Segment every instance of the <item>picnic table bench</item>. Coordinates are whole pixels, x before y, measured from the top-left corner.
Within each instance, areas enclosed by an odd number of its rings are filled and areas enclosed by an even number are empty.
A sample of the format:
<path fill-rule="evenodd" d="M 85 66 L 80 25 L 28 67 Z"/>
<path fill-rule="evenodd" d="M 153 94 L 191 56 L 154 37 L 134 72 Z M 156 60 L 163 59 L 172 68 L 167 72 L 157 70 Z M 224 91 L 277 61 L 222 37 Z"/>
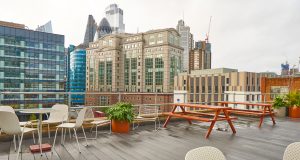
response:
<path fill-rule="evenodd" d="M 164 113 L 163 114 L 168 116 L 163 126 L 164 127 L 166 127 L 172 117 L 176 117 L 183 118 L 187 120 L 189 124 L 192 124 L 191 120 L 194 120 L 204 122 L 211 122 L 210 127 L 209 127 L 205 137 L 208 138 L 217 120 L 218 121 L 227 121 L 230 126 L 233 133 L 235 134 L 236 132 L 231 120 L 234 120 L 238 118 L 234 117 L 230 117 L 228 111 L 228 110 L 232 108 L 220 106 L 213 106 L 196 104 L 176 103 L 177 104 L 173 104 L 172 112 Z M 204 113 L 196 112 L 186 111 L 185 107 L 197 108 L 210 110 L 214 114 L 208 113 Z M 178 107 L 181 109 L 181 112 L 175 112 Z M 222 114 L 223 112 L 223 115 L 219 115 Z"/>
<path fill-rule="evenodd" d="M 230 113 L 231 113 L 243 115 L 252 115 L 260 117 L 259 127 L 261 127 L 262 124 L 265 117 L 266 116 L 270 116 L 272 120 L 274 126 L 276 124 L 275 120 L 274 113 L 271 108 L 272 106 L 271 104 L 263 103 L 259 103 L 241 102 L 233 102 L 223 101 L 218 103 L 222 106 L 228 107 L 229 104 L 236 104 L 252 106 L 259 106 L 263 108 L 261 110 L 257 110 L 241 109 L 232 108 L 227 111 Z"/>

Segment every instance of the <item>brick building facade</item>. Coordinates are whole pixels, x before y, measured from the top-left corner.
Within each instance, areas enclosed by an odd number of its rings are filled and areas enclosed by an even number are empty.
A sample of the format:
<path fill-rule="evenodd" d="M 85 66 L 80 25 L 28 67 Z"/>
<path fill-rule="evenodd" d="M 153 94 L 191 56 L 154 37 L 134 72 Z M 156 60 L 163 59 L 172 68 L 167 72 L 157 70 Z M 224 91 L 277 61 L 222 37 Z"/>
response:
<path fill-rule="evenodd" d="M 283 77 L 269 78 L 263 77 L 261 80 L 261 93 L 266 96 L 265 97 L 266 101 L 271 101 L 276 95 L 288 93 L 290 91 L 300 91 L 300 77 Z"/>

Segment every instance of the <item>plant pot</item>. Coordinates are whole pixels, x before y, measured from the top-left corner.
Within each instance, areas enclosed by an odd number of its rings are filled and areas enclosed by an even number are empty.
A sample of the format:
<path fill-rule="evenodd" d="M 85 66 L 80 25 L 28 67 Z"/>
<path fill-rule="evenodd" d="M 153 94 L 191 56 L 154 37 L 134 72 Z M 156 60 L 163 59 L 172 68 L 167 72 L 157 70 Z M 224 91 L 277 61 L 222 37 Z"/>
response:
<path fill-rule="evenodd" d="M 112 132 L 121 133 L 128 133 L 129 131 L 130 123 L 128 121 L 124 121 L 112 120 Z"/>
<path fill-rule="evenodd" d="M 282 108 L 274 109 L 275 113 L 275 116 L 280 117 L 285 117 L 286 115 L 286 107 L 280 107 Z"/>
<path fill-rule="evenodd" d="M 294 118 L 300 118 L 300 107 L 293 106 L 295 107 L 289 107 L 289 117 Z"/>

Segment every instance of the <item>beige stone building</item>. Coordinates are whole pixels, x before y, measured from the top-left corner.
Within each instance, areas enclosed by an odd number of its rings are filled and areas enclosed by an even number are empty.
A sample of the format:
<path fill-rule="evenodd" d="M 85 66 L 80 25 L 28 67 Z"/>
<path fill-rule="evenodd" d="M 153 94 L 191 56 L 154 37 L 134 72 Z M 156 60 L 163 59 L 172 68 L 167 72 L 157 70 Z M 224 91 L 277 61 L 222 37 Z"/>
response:
<path fill-rule="evenodd" d="M 187 90 L 187 98 L 188 102 L 200 102 L 209 104 L 213 104 L 212 102 L 228 100 L 231 101 L 260 101 L 260 81 L 261 77 L 259 73 L 249 72 L 239 72 L 235 69 L 223 68 L 219 68 L 215 69 L 193 70 L 190 74 L 186 73 L 181 73 L 175 77 L 175 82 L 174 86 L 175 90 Z"/>
<path fill-rule="evenodd" d="M 132 34 L 124 33 L 107 35 L 95 41 L 90 43 L 87 49 L 86 66 L 86 92 L 106 92 L 147 93 L 168 93 L 173 92 L 174 82 L 174 76 L 181 71 L 181 60 L 183 49 L 179 44 L 179 33 L 174 29 L 169 28 L 165 29 L 153 30 L 142 33 Z"/>

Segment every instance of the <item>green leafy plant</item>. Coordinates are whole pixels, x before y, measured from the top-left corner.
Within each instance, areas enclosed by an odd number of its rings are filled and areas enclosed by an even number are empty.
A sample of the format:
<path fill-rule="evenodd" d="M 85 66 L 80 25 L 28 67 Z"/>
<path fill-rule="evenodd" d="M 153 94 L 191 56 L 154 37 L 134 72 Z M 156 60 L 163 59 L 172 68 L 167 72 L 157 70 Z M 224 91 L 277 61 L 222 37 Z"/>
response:
<path fill-rule="evenodd" d="M 272 106 L 274 107 L 272 108 L 278 109 L 283 107 L 287 107 L 286 97 L 285 99 L 286 96 L 277 96 L 274 100 Z"/>
<path fill-rule="evenodd" d="M 108 119 L 112 120 L 125 121 L 132 122 L 134 120 L 134 116 L 133 105 L 129 103 L 120 102 L 109 108 L 106 110 L 105 111 L 107 115 Z"/>
<path fill-rule="evenodd" d="M 289 92 L 291 93 L 287 94 L 285 98 L 286 98 L 286 102 L 289 107 L 294 107 L 292 106 L 300 107 L 300 92 Z"/>

